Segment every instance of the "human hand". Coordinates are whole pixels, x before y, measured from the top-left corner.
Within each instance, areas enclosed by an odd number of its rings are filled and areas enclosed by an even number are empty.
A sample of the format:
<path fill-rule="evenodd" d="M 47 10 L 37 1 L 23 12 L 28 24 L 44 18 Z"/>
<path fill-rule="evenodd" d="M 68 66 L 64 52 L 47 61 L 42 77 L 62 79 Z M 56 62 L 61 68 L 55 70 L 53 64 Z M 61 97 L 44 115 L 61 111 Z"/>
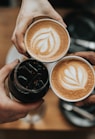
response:
<path fill-rule="evenodd" d="M 5 85 L 5 82 L 9 74 L 14 67 L 18 64 L 18 60 L 17 60 L 13 62 L 4 66 L 1 70 L 0 68 L 0 123 L 5 123 L 15 121 L 26 116 L 29 112 L 37 108 L 42 104 L 43 100 L 40 101 L 35 103 L 29 104 L 24 104 L 18 103 L 10 99 L 7 95 L 7 89 Z"/>
<path fill-rule="evenodd" d="M 49 0 L 22 0 L 22 3 L 20 11 L 17 18 L 16 24 L 12 37 L 12 41 L 15 46 L 19 52 L 25 55 L 26 53 L 26 49 L 24 45 L 24 38 L 25 32 L 27 28 L 32 22 L 35 17 L 40 16 L 47 16 L 56 20 L 63 24 L 65 26 L 66 26 L 62 19 L 62 18 L 54 9 L 48 1 Z"/>
<path fill-rule="evenodd" d="M 75 52 L 74 55 L 82 57 L 88 61 L 93 65 L 91 66 L 95 66 L 95 52 L 93 51 L 85 51 L 81 52 Z"/>
<path fill-rule="evenodd" d="M 95 64 L 95 52 L 91 51 L 87 51 L 89 52 L 78 52 L 74 53 L 74 55 L 82 57 L 89 61 L 92 65 L 94 68 Z M 89 105 L 90 104 L 95 104 L 95 95 L 93 94 L 89 96 L 89 97 L 82 101 L 76 103 L 77 106 Z"/>

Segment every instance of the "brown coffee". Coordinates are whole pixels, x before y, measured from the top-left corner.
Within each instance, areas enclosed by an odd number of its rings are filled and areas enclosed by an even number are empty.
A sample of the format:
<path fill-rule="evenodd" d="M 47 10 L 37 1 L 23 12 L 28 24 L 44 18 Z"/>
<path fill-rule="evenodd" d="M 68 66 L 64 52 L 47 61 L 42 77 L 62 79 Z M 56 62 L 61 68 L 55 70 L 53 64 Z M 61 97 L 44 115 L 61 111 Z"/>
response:
<path fill-rule="evenodd" d="M 90 91 L 91 92 L 94 87 L 94 72 L 93 70 L 85 60 L 78 58 L 72 57 L 71 59 L 68 55 L 68 57 L 63 59 L 63 60 L 56 64 L 56 65 L 52 71 L 51 78 L 51 86 L 54 92 L 60 97 L 66 100 L 71 101 L 75 101 L 80 100 L 84 98 L 89 95 Z"/>
<path fill-rule="evenodd" d="M 38 60 L 44 62 L 52 62 L 57 60 L 63 57 L 67 52 L 69 47 L 70 39 L 67 31 L 64 26 L 63 26 L 58 22 L 52 19 L 48 19 L 42 19 L 38 20 L 31 25 L 26 32 L 25 39 L 25 44 L 27 51 L 29 54 L 29 55 Z"/>

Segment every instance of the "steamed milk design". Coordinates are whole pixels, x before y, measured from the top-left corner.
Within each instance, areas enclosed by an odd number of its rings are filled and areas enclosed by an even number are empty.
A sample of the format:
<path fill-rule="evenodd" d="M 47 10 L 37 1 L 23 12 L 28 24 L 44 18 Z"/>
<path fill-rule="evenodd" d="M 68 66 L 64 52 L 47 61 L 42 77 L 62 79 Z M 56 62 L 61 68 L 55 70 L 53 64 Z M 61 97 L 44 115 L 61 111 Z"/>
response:
<path fill-rule="evenodd" d="M 42 62 L 53 62 L 60 59 L 61 58 L 66 54 L 69 48 L 70 42 L 70 38 L 68 33 L 64 26 L 63 26 L 58 22 L 52 19 L 45 18 L 47 19 L 41 19 L 36 21 L 32 24 L 31 25 L 27 30 L 25 36 L 25 44 L 27 51 L 31 57 L 32 57 Z"/>
<path fill-rule="evenodd" d="M 71 90 L 76 90 L 76 91 L 80 89 L 84 89 L 88 79 L 88 74 L 85 68 L 80 65 L 81 64 L 76 63 L 76 65 L 72 63 L 72 66 L 71 64 L 66 67 L 66 70 L 65 68 L 62 72 L 61 70 L 62 73 L 60 73 L 60 77 L 59 80 L 61 81 L 61 85 L 66 89 Z"/>
<path fill-rule="evenodd" d="M 38 30 L 34 35 L 32 39 L 31 37 L 30 45 L 32 46 L 32 50 L 37 52 L 35 53 L 38 54 L 39 57 L 44 58 L 42 57 L 46 58 L 44 57 L 48 58 L 51 57 L 57 53 L 57 52 L 60 48 L 60 37 L 54 29 L 50 27 L 51 28 L 45 28 Z"/>
<path fill-rule="evenodd" d="M 90 95 L 94 88 L 94 82 L 95 80 L 94 75 L 94 71 L 91 65 L 84 59 L 80 57 L 76 56 L 67 56 L 62 59 L 64 60 L 59 61 L 53 68 L 51 72 L 50 79 L 50 81 L 51 87 L 54 93 L 60 98 L 66 101 L 73 102 L 82 100 L 88 96 Z"/>

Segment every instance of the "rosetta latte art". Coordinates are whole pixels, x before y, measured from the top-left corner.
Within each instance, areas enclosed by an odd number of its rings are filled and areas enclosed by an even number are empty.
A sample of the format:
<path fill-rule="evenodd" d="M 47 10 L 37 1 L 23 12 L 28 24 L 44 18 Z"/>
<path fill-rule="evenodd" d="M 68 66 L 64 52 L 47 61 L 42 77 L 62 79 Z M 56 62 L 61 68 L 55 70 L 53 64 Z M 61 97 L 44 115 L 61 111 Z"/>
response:
<path fill-rule="evenodd" d="M 60 44 L 60 38 L 56 31 L 52 28 L 51 27 L 49 28 L 45 28 L 41 29 L 36 32 L 31 40 L 31 46 L 34 52 L 36 52 L 36 54 L 37 54 L 41 57 L 45 56 L 44 57 L 45 59 L 45 57 L 49 58 L 47 57 L 51 57 L 59 50 Z"/>
<path fill-rule="evenodd" d="M 63 87 L 69 90 L 76 90 L 83 89 L 85 87 L 88 77 L 87 71 L 81 66 L 80 65 L 78 66 L 74 67 L 76 66 L 70 66 L 66 69 L 64 70 L 60 77 L 61 81 Z"/>

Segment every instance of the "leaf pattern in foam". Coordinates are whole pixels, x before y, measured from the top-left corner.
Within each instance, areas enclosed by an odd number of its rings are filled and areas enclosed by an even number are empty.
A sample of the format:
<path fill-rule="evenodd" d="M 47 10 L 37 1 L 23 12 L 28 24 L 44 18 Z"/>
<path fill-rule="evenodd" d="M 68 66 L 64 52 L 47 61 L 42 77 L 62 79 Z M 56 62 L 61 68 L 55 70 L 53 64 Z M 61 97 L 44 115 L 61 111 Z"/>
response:
<path fill-rule="evenodd" d="M 69 66 L 68 68 L 63 71 L 63 75 L 60 76 L 61 82 L 63 87 L 70 90 L 76 90 L 84 88 L 85 85 L 87 81 L 88 75 L 85 69 L 81 66 L 75 66 L 77 67 L 73 66 Z"/>
<path fill-rule="evenodd" d="M 54 29 L 50 28 L 44 28 L 42 29 L 41 29 L 36 32 L 31 40 L 31 45 L 33 49 L 37 49 L 40 55 L 40 53 L 44 53 L 43 54 L 45 53 L 45 55 L 48 54 L 46 55 L 51 56 L 55 54 L 58 50 L 60 46 L 60 39 L 57 33 Z"/>

